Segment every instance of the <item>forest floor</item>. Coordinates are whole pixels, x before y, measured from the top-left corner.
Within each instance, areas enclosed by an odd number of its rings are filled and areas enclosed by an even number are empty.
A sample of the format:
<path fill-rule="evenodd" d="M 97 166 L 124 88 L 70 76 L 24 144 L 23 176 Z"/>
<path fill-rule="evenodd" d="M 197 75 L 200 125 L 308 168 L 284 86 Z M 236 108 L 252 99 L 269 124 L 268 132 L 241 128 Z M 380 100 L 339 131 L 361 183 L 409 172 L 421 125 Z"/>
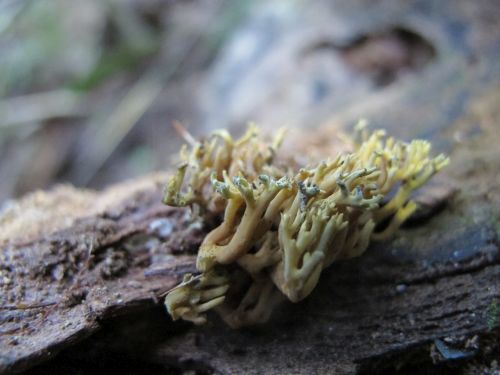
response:
<path fill-rule="evenodd" d="M 138 12 L 148 25 L 197 24 L 178 39 L 184 48 L 191 37 L 194 44 L 188 52 L 171 47 L 142 55 L 140 68 L 111 75 L 76 99 L 75 112 L 24 119 L 13 117 L 3 125 L 1 166 L 3 198 L 18 196 L 37 187 L 46 188 L 58 181 L 69 181 L 80 187 L 64 185 L 5 202 L 0 211 L 0 373 L 54 373 L 112 371 L 163 373 L 440 373 L 485 374 L 500 373 L 500 148 L 500 45 L 500 11 L 496 2 L 422 1 L 409 4 L 387 1 L 376 7 L 360 1 L 304 6 L 278 1 L 245 9 L 215 10 L 203 2 L 175 3 L 157 19 L 145 8 Z M 167 123 L 180 118 L 195 136 L 223 126 L 238 134 L 247 120 L 257 120 L 266 131 L 285 124 L 292 130 L 282 150 L 302 161 L 336 152 L 341 132 L 348 132 L 359 117 L 369 118 L 372 124 L 406 140 L 419 137 L 432 141 L 435 151 L 448 153 L 452 163 L 417 196 L 421 209 L 391 242 L 375 244 L 361 258 L 335 263 L 323 276 L 316 291 L 301 304 L 284 303 L 265 326 L 235 331 L 226 327 L 214 314 L 203 328 L 168 319 L 160 297 L 194 267 L 195 250 L 212 224 L 192 219 L 188 210 L 168 208 L 160 203 L 169 168 L 166 162 L 181 144 Z M 212 44 L 200 37 L 206 23 L 223 14 L 227 23 L 216 24 Z M 20 95 L 22 105 L 41 102 L 28 95 L 37 85 L 26 88 L 13 86 L 11 93 Z M 162 72 L 167 57 L 184 67 L 172 75 Z M 116 43 L 114 25 L 103 29 L 112 34 L 106 43 Z M 177 36 L 162 29 L 164 43 Z M 107 186 L 127 176 L 137 176 L 129 181 Z M 66 101 L 74 95 L 58 91 Z M 111 108 L 91 117 L 102 106 Z M 80 188 L 109 186 L 97 191 Z M 120 24 L 113 18 L 101 24 Z M 194 17 L 203 8 L 205 17 Z"/>

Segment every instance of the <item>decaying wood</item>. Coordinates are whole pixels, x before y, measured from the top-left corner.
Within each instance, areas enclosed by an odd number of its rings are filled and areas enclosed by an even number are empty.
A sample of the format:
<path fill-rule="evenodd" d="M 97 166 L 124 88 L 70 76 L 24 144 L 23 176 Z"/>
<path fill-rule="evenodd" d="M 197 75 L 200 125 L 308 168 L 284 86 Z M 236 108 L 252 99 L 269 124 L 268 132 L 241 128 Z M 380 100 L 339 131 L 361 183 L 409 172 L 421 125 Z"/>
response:
<path fill-rule="evenodd" d="M 20 232 L 19 237 L 3 244 L 0 251 L 2 279 L 2 289 L 0 311 L 1 334 L 0 339 L 0 371 L 18 371 L 54 355 L 62 348 L 89 336 L 99 328 L 99 320 L 118 314 L 125 314 L 139 307 L 157 304 L 162 293 L 175 285 L 186 271 L 193 270 L 193 256 L 182 249 L 193 250 L 200 241 L 203 230 L 202 223 L 191 218 L 187 210 L 173 210 L 161 204 L 161 188 L 156 175 L 137 184 L 127 184 L 128 196 L 119 196 L 125 186 L 118 186 L 99 196 L 108 196 L 106 206 L 101 212 L 85 217 L 85 211 L 74 212 L 70 227 L 50 232 L 56 228 L 47 223 L 47 231 L 28 241 Z M 52 193 L 37 193 L 39 202 L 60 202 L 69 195 L 59 189 Z M 37 207 L 31 207 L 24 218 L 24 224 L 29 228 L 31 223 L 43 229 L 39 215 L 29 215 Z M 88 204 L 88 213 L 94 212 L 93 204 Z M 71 206 L 75 201 L 64 202 Z M 40 194 L 46 194 L 46 198 L 40 198 Z M 32 232 L 28 229 L 28 239 Z"/>
<path fill-rule="evenodd" d="M 4 373 L 18 372 L 54 357 L 63 349 L 69 356 L 73 346 L 83 364 L 88 360 L 78 346 L 118 316 L 133 316 L 119 328 L 123 335 L 118 342 L 113 332 L 100 338 L 108 350 L 122 352 L 162 368 L 222 373 L 268 373 L 301 372 L 370 373 L 410 366 L 437 366 L 441 363 L 471 361 L 479 357 L 489 362 L 498 352 L 499 321 L 494 310 L 500 297 L 499 205 L 500 196 L 498 135 L 491 124 L 498 123 L 500 115 L 497 105 L 498 87 L 487 91 L 471 104 L 462 120 L 454 124 L 450 131 L 458 132 L 471 121 L 480 124 L 481 135 L 467 138 L 450 150 L 451 166 L 416 198 L 424 208 L 392 242 L 375 244 L 362 257 L 334 264 L 323 276 L 316 291 L 301 304 L 284 303 L 268 325 L 233 332 L 212 315 L 208 326 L 198 328 L 182 323 L 172 323 L 164 312 L 152 315 L 147 312 L 162 305 L 161 294 L 176 284 L 184 273 L 194 269 L 194 252 L 210 225 L 192 217 L 188 210 L 167 208 L 160 203 L 165 175 L 156 175 L 75 199 L 80 210 L 71 210 L 73 195 L 65 189 L 41 194 L 28 209 L 22 207 L 31 199 L 12 204 L 2 215 L 3 227 L 11 231 L 11 238 L 3 240 L 1 247 L 0 371 Z M 66 220 L 51 222 L 50 204 L 65 206 L 63 199 L 67 199 Z"/>
<path fill-rule="evenodd" d="M 500 99 L 495 31 L 499 27 L 481 20 L 491 14 L 487 2 L 472 6 L 467 1 L 445 2 L 439 6 L 423 1 L 429 9 L 439 8 L 441 14 L 426 15 L 424 5 L 415 20 L 401 16 L 400 2 L 380 8 L 381 17 L 373 17 L 374 8 L 365 13 L 365 1 L 351 2 L 339 10 L 358 7 L 365 18 L 394 21 L 418 30 L 435 41 L 439 60 L 424 72 L 422 79 L 403 81 L 383 91 L 369 92 L 358 104 L 340 112 L 331 124 L 294 136 L 300 143 L 285 147 L 301 156 L 311 151 L 322 156 L 330 151 L 340 123 L 348 123 L 361 113 L 402 138 L 425 137 L 451 156 L 451 164 L 419 199 L 422 209 L 392 242 L 375 244 L 362 257 L 334 264 L 324 275 L 311 297 L 299 304 L 284 303 L 267 325 L 239 331 L 230 330 L 212 314 L 209 325 L 202 327 L 171 321 L 161 309 L 161 294 L 176 284 L 184 273 L 194 268 L 194 251 L 211 224 L 192 218 L 187 210 L 170 209 L 160 204 L 164 174 L 113 187 L 101 193 L 79 191 L 67 187 L 27 197 L 4 208 L 0 216 L 0 373 L 16 373 L 45 361 L 50 370 L 65 360 L 56 355 L 61 352 L 79 359 L 81 365 L 97 354 L 87 349 L 94 346 L 104 353 L 96 358 L 110 363 L 105 348 L 166 370 L 193 370 L 203 373 L 364 373 L 431 368 L 438 372 L 442 365 L 482 363 L 490 374 L 494 369 L 493 359 L 500 357 L 500 242 L 500 153 L 499 149 Z M 310 105 L 312 120 L 323 119 L 331 114 L 331 103 L 325 100 Z M 276 39 L 284 50 L 294 44 Z M 456 34 L 457 24 L 469 31 Z M 453 23 L 446 23 L 446 14 L 452 14 Z M 109 325 L 120 326 L 109 332 Z M 288 109 L 294 105 L 280 103 Z"/>
<path fill-rule="evenodd" d="M 446 178 L 439 179 L 417 198 L 428 210 L 410 226 L 401 231 L 392 242 L 373 245 L 365 256 L 335 264 L 323 277 L 317 290 L 305 302 L 295 305 L 285 302 L 269 324 L 252 330 L 232 331 L 212 316 L 212 324 L 167 337 L 150 344 L 146 357 L 150 363 L 172 364 L 172 358 L 178 358 L 175 366 L 227 373 L 282 373 L 286 370 L 302 372 L 343 372 L 397 366 L 399 362 L 417 363 L 424 352 L 429 359 L 434 349 L 436 361 L 444 361 L 446 355 L 435 348 L 437 342 L 451 348 L 467 358 L 483 353 L 483 340 L 496 332 L 499 322 L 490 323 L 489 308 L 500 296 L 500 255 L 497 236 L 498 224 L 491 215 L 498 211 L 499 187 L 492 188 L 500 159 L 491 138 L 483 136 L 476 144 L 452 154 L 452 164 Z M 129 184 L 130 195 L 111 200 L 100 213 L 75 218 L 70 227 L 41 234 L 27 241 L 21 236 L 2 245 L 1 364 L 2 372 L 17 372 L 49 358 L 98 331 L 103 322 L 116 315 L 130 314 L 161 304 L 161 294 L 176 284 L 184 272 L 193 270 L 194 258 L 192 254 L 206 230 L 201 221 L 192 218 L 187 210 L 167 208 L 160 203 L 162 187 L 156 175 L 135 189 Z M 481 170 L 464 164 L 474 151 L 492 164 Z M 165 314 L 161 319 L 150 324 L 173 325 Z M 104 193 L 114 198 L 113 189 L 122 190 L 120 185 Z"/>

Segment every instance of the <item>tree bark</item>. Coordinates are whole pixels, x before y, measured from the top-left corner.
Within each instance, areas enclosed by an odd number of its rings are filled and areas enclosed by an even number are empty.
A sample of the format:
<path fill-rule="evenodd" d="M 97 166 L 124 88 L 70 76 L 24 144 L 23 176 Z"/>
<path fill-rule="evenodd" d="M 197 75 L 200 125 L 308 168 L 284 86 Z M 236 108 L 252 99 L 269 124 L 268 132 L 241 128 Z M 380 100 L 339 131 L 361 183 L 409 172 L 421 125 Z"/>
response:
<path fill-rule="evenodd" d="M 177 325 L 182 332 L 163 336 L 146 344 L 148 350 L 140 352 L 148 362 L 182 368 L 229 373 L 334 372 L 338 373 L 361 372 L 444 361 L 469 360 L 498 349 L 488 343 L 491 337 L 497 337 L 499 323 L 493 310 L 499 298 L 500 256 L 498 245 L 498 185 L 494 186 L 500 161 L 492 134 L 486 134 L 469 146 L 461 148 L 451 154 L 453 161 L 445 177 L 438 179 L 417 196 L 421 209 L 406 228 L 390 242 L 375 244 L 360 258 L 339 262 L 325 271 L 317 289 L 308 299 L 298 304 L 284 303 L 269 324 L 252 329 L 233 331 L 211 315 L 211 323 L 204 327 L 192 327 L 184 323 L 172 323 L 166 314 L 155 315 L 149 326 Z M 194 271 L 194 252 L 210 225 L 191 216 L 188 210 L 165 207 L 161 203 L 161 181 L 165 176 L 153 176 L 135 184 L 130 182 L 125 190 L 131 191 L 119 200 L 110 199 L 104 209 L 87 217 L 80 212 L 69 227 L 35 235 L 31 239 L 20 236 L 4 242 L 1 248 L 3 287 L 0 317 L 2 326 L 0 368 L 4 372 L 17 372 L 53 357 L 61 350 L 90 337 L 116 315 L 129 315 L 161 305 L 163 293 L 177 283 L 185 272 Z M 480 157 L 489 163 L 481 169 L 465 162 Z M 100 194 L 116 197 L 123 187 L 119 185 Z M 124 350 L 132 355 L 137 349 L 133 342 Z"/>
<path fill-rule="evenodd" d="M 422 208 L 391 242 L 373 244 L 362 257 L 333 264 L 323 275 L 314 294 L 299 304 L 284 303 L 266 325 L 238 331 L 229 329 L 212 314 L 206 327 L 195 327 L 183 322 L 172 322 L 162 308 L 162 294 L 178 283 L 185 272 L 193 271 L 196 248 L 212 224 L 191 216 L 188 210 L 167 208 L 160 202 L 166 175 L 156 175 L 116 186 L 99 193 L 86 192 L 66 187 L 30 195 L 0 211 L 0 373 L 16 373 L 34 367 L 33 373 L 51 373 L 55 370 L 87 368 L 89 359 L 111 369 L 133 367 L 177 372 L 273 374 L 292 373 L 382 373 L 400 371 L 407 373 L 452 371 L 459 364 L 462 373 L 494 373 L 494 359 L 500 357 L 500 240 L 500 136 L 497 129 L 500 123 L 497 38 L 491 37 L 499 27 L 482 21 L 478 15 L 492 15 L 488 2 L 445 2 L 439 6 L 423 1 L 430 7 L 443 13 L 416 17 L 417 23 L 403 19 L 400 2 L 380 8 L 385 17 L 425 29 L 425 25 L 450 25 L 446 28 L 427 28 L 424 34 L 433 36 L 438 57 L 421 76 L 365 95 L 363 101 L 337 115 L 332 124 L 296 134 L 287 150 L 300 159 L 311 153 L 331 156 L 334 136 L 338 134 L 340 123 L 348 123 L 361 113 L 400 138 L 429 138 L 439 151 L 447 151 L 452 161 L 437 180 L 418 196 Z M 340 8 L 339 12 L 373 17 L 357 1 Z M 319 101 L 317 107 L 311 104 L 313 119 L 325 119 L 329 101 Z M 454 34 L 460 24 L 468 32 Z M 348 13 L 350 6 L 361 11 Z"/>

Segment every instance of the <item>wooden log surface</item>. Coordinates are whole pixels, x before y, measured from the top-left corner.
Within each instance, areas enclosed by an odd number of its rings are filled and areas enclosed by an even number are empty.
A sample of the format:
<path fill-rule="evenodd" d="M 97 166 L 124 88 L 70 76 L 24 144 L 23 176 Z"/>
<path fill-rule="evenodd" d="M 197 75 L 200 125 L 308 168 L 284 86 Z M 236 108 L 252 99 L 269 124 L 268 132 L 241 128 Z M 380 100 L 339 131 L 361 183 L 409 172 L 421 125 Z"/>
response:
<path fill-rule="evenodd" d="M 159 295 L 175 285 L 184 273 L 194 269 L 192 256 L 174 253 L 186 248 L 194 250 L 200 241 L 203 230 L 200 223 L 185 224 L 190 220 L 187 210 L 173 210 L 161 204 L 161 190 L 157 176 L 145 179 L 138 184 L 129 184 L 124 188 L 129 192 L 125 200 L 113 203 L 125 186 L 119 186 L 108 190 L 111 207 L 96 214 L 85 217 L 84 213 L 75 211 L 77 216 L 71 219 L 71 211 L 66 213 L 70 226 L 63 229 L 47 226 L 49 230 L 45 233 L 38 228 L 33 234 L 27 229 L 28 239 L 20 232 L 19 237 L 4 241 L 1 252 L 2 262 L 2 286 L 0 322 L 2 327 L 0 369 L 4 371 L 17 371 L 50 357 L 65 347 L 94 333 L 99 326 L 98 321 L 110 315 L 125 313 L 158 302 Z M 52 202 L 57 203 L 66 198 L 68 207 L 82 199 L 78 191 L 68 192 L 68 186 L 48 193 L 38 193 L 39 208 L 50 210 Z M 21 225 L 30 228 L 30 220 L 36 228 L 40 223 L 40 216 L 34 215 L 3 221 L 6 232 Z M 21 210 L 26 202 L 20 202 L 19 206 L 11 207 L 9 211 Z M 13 216 L 6 212 L 4 218 Z M 28 196 L 27 203 L 33 204 Z M 83 198 L 93 200 L 94 196 Z M 94 206 L 89 201 L 88 207 Z"/>
<path fill-rule="evenodd" d="M 74 371 L 91 359 L 104 361 L 112 369 L 115 354 L 126 354 L 125 366 L 140 363 L 165 371 L 212 373 L 374 373 L 378 372 L 456 369 L 454 363 L 462 365 L 461 371 L 495 371 L 494 359 L 499 357 L 500 256 L 499 243 L 500 221 L 500 109 L 500 88 L 498 77 L 498 48 L 493 40 L 477 37 L 500 28 L 486 27 L 461 6 L 446 5 L 448 13 L 452 7 L 456 25 L 468 25 L 469 33 L 457 35 L 452 29 L 426 30 L 436 36 L 439 57 L 420 79 L 399 82 L 387 91 L 371 93 L 359 107 L 339 112 L 333 120 L 313 131 L 297 129 L 286 150 L 329 154 L 340 125 L 352 122 L 361 112 L 401 138 L 425 137 L 451 156 L 451 165 L 419 196 L 421 211 L 391 242 L 374 244 L 362 257 L 337 263 L 324 272 L 316 291 L 301 304 L 284 303 L 266 326 L 235 331 L 224 326 L 214 314 L 203 328 L 171 321 L 161 308 L 161 294 L 179 281 L 183 273 L 194 269 L 194 252 L 211 224 L 192 218 L 187 210 L 170 209 L 160 203 L 165 173 L 118 185 L 97 193 L 61 187 L 50 192 L 38 192 L 5 207 L 0 215 L 0 373 L 16 373 L 33 367 L 33 373 L 48 372 L 68 366 L 64 358 L 71 358 Z M 400 23 L 414 25 L 412 20 L 399 16 Z M 470 38 L 484 42 L 470 45 Z M 325 109 L 311 108 L 317 114 Z"/>
<path fill-rule="evenodd" d="M 147 356 L 154 363 L 168 362 L 167 358 L 181 358 L 188 363 L 202 362 L 211 369 L 224 372 L 281 373 L 285 370 L 304 372 L 352 371 L 354 365 L 358 370 L 389 358 L 400 358 L 404 354 L 427 350 L 439 340 L 452 340 L 451 346 L 467 357 L 481 353 L 483 340 L 494 332 L 499 323 L 491 317 L 491 307 L 499 297 L 500 255 L 498 244 L 498 171 L 500 159 L 493 134 L 486 132 L 450 154 L 453 161 L 448 171 L 418 197 L 426 209 L 390 243 L 375 244 L 360 258 L 334 264 L 324 275 L 316 291 L 305 302 L 295 305 L 286 302 L 268 324 L 255 330 L 232 331 L 212 316 L 213 323 L 205 327 L 186 329 L 183 333 L 164 338 L 149 349 Z M 95 333 L 103 322 L 115 315 L 129 314 L 161 303 L 160 295 L 179 281 L 183 273 L 193 269 L 193 256 L 188 254 L 196 248 L 206 230 L 200 221 L 192 221 L 187 210 L 164 207 L 160 202 L 162 188 L 159 182 L 166 176 L 152 176 L 137 184 L 129 183 L 127 189 L 130 193 L 124 200 L 114 201 L 100 213 L 75 219 L 69 227 L 26 239 L 22 234 L 2 244 L 2 304 L 1 369 L 5 372 L 16 372 L 52 357 L 59 351 Z M 115 198 L 122 185 L 103 193 Z M 160 325 L 172 324 L 165 314 Z"/>

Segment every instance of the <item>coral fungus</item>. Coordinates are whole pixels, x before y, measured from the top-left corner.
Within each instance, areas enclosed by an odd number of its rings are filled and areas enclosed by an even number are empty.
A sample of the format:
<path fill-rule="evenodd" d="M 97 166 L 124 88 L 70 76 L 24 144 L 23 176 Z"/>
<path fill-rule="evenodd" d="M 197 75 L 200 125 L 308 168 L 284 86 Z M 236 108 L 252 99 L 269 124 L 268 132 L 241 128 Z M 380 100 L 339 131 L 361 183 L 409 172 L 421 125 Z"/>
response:
<path fill-rule="evenodd" d="M 443 154 L 433 158 L 429 156 L 430 144 L 422 139 L 407 143 L 388 137 L 382 129 L 369 133 L 362 121 L 356 128 L 352 153 L 339 154 L 312 167 L 295 168 L 287 163 L 280 164 L 276 157 L 284 134 L 281 130 L 272 143 L 266 143 L 259 135 L 258 129 L 252 125 L 240 139 L 235 140 L 224 130 L 214 132 L 210 137 L 199 142 L 191 141 L 191 151 L 185 145 L 180 152 L 182 163 L 166 187 L 164 203 L 174 206 L 193 206 L 203 214 L 218 217 L 221 223 L 206 236 L 198 251 L 197 262 L 198 276 L 187 275 L 182 283 L 168 293 L 165 303 L 173 319 L 181 318 L 199 324 L 206 321 L 205 311 L 214 308 L 230 326 L 237 327 L 266 321 L 282 295 L 295 303 L 308 296 L 317 284 L 322 271 L 336 260 L 359 256 L 365 251 L 371 241 L 388 239 L 416 209 L 416 204 L 409 199 L 411 192 L 421 186 L 434 174 L 449 162 Z"/>

